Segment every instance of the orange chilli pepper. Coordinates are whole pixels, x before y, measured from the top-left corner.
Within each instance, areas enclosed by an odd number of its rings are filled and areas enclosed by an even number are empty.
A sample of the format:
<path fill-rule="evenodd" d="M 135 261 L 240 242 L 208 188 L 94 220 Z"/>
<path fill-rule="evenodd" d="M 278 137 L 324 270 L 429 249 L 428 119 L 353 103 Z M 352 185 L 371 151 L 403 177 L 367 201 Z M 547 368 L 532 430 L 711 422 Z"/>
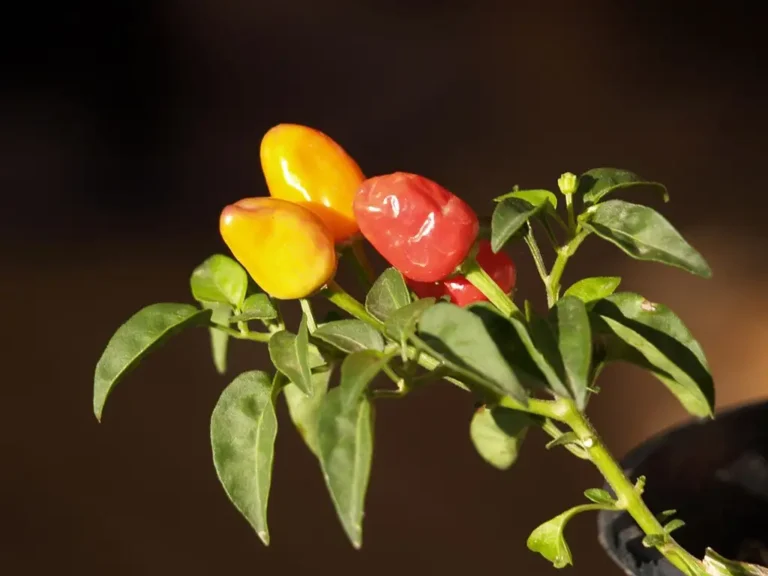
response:
<path fill-rule="evenodd" d="M 333 237 L 330 231 L 314 213 L 299 205 L 283 200 L 267 197 L 245 198 L 223 209 L 220 219 L 220 234 L 234 256 L 244 267 L 259 286 L 271 296 L 281 299 L 294 299 L 306 297 L 326 284 L 335 274 L 337 261 Z"/>
<path fill-rule="evenodd" d="M 354 197 L 364 177 L 358 165 L 336 142 L 322 132 L 305 126 L 293 124 L 280 124 L 269 130 L 262 139 L 260 153 L 262 169 L 272 197 L 302 205 L 317 215 L 329 229 L 336 243 L 344 242 L 359 232 L 353 209 Z"/>

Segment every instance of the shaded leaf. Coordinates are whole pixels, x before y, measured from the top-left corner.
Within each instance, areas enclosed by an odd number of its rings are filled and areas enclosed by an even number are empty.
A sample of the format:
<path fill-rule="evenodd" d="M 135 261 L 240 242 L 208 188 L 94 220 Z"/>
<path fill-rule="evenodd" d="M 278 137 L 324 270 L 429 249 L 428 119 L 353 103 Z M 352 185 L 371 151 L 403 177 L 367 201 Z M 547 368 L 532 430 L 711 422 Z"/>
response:
<path fill-rule="evenodd" d="M 367 311 L 379 320 L 384 321 L 396 310 L 410 303 L 411 299 L 409 291 L 403 277 L 399 271 L 394 268 L 388 268 L 378 278 L 366 296 L 365 305 Z"/>
<path fill-rule="evenodd" d="M 228 497 L 257 533 L 264 544 L 269 545 L 269 532 L 267 522 L 268 499 L 271 485 L 275 438 L 277 433 L 277 421 L 274 404 L 276 395 L 279 391 L 277 384 L 264 372 L 252 371 L 241 374 L 223 391 L 212 414 L 210 431 L 214 463 L 218 477 Z"/>
<path fill-rule="evenodd" d="M 584 303 L 576 297 L 566 296 L 559 300 L 550 312 L 550 324 L 554 330 L 569 389 L 579 409 L 583 409 L 586 404 L 590 379 L 590 370 L 592 358 L 592 341 L 589 317 Z"/>
<path fill-rule="evenodd" d="M 383 351 L 384 347 L 384 340 L 382 335 L 375 329 L 369 325 L 357 319 L 345 319 L 322 324 L 314 331 L 313 336 L 345 352 L 350 353 L 368 349 L 372 350 Z"/>
<path fill-rule="evenodd" d="M 148 306 L 136 313 L 118 329 L 109 341 L 95 368 L 94 381 L 93 407 L 96 418 L 100 421 L 106 399 L 116 384 L 148 354 L 176 333 L 186 327 L 207 324 L 210 320 L 211 310 L 201 310 L 188 304 L 170 303 L 160 303 Z"/>
<path fill-rule="evenodd" d="M 516 190 L 498 197 L 494 198 L 494 201 L 500 202 L 509 198 L 516 198 L 527 202 L 535 206 L 543 206 L 548 205 L 547 209 L 553 211 L 557 209 L 558 200 L 557 195 L 550 191 L 541 189 L 534 189 L 532 190 Z"/>
<path fill-rule="evenodd" d="M 213 302 L 229 304 L 237 309 L 244 301 L 248 285 L 248 277 L 246 271 L 233 259 L 223 255 L 217 254 L 210 257 L 194 270 L 190 279 L 190 285 L 192 293 L 195 299 L 201 302 Z"/>
<path fill-rule="evenodd" d="M 670 199 L 666 188 L 663 184 L 646 180 L 630 171 L 612 168 L 596 168 L 588 171 L 581 175 L 577 193 L 582 194 L 583 202 L 588 205 L 597 203 L 606 195 L 631 188 L 642 188 L 651 189 L 660 193 L 665 203 Z"/>
<path fill-rule="evenodd" d="M 519 198 L 509 198 L 500 202 L 494 210 L 491 223 L 491 246 L 494 253 L 499 252 L 510 239 L 524 226 L 527 221 L 541 210 L 545 204 L 536 205 Z"/>
<path fill-rule="evenodd" d="M 318 425 L 318 443 L 320 460 L 326 484 L 331 496 L 336 512 L 348 537 L 355 548 L 360 548 L 362 544 L 362 525 L 365 497 L 370 476 L 373 448 L 373 408 L 365 393 L 369 384 L 383 367 L 387 360 L 371 350 L 352 354 L 345 359 L 342 365 L 340 386 L 328 392 L 320 409 Z"/>
<path fill-rule="evenodd" d="M 620 284 L 622 278 L 616 277 L 589 277 L 576 282 L 567 289 L 564 296 L 572 296 L 578 298 L 584 302 L 589 303 L 606 297 L 614 293 Z"/>
<path fill-rule="evenodd" d="M 711 277 L 711 270 L 702 255 L 686 242 L 676 229 L 660 214 L 651 208 L 618 200 L 612 200 L 597 205 L 590 210 L 582 225 L 600 237 L 614 244 L 631 257 L 640 260 L 658 262 L 682 269 L 691 273 L 707 278 Z"/>
<path fill-rule="evenodd" d="M 551 449 L 555 447 L 568 445 L 575 444 L 581 447 L 581 442 L 577 434 L 571 431 L 564 433 L 548 442 L 545 446 L 547 450 Z"/>
<path fill-rule="evenodd" d="M 440 302 L 429 308 L 422 314 L 419 324 L 420 333 L 426 335 L 439 344 L 439 352 L 447 356 L 456 365 L 465 369 L 465 373 L 480 384 L 489 385 L 496 394 L 509 395 L 527 405 L 527 393 L 499 350 L 497 345 L 489 333 L 482 319 L 472 311 L 448 303 Z"/>
<path fill-rule="evenodd" d="M 277 308 L 269 296 L 264 293 L 258 292 L 247 297 L 240 308 L 240 313 L 230 318 L 230 323 L 254 320 L 269 320 L 277 318 L 278 314 Z"/>
<path fill-rule="evenodd" d="M 690 413 L 702 417 L 712 415 L 714 407 L 714 385 L 703 350 L 680 319 L 665 305 L 650 302 L 638 294 L 624 292 L 615 294 L 596 303 L 592 313 L 602 320 L 594 325 L 603 334 L 606 347 L 607 361 L 627 361 L 649 370 L 664 383 Z"/>
<path fill-rule="evenodd" d="M 526 435 L 528 428 L 532 421 L 525 413 L 498 406 L 489 409 L 484 406 L 475 412 L 470 425 L 470 438 L 477 451 L 484 460 L 493 466 L 501 470 L 508 469 L 517 459 L 520 447 Z"/>
<path fill-rule="evenodd" d="M 300 327 L 297 336 L 285 330 L 277 332 L 269 339 L 268 347 L 271 360 L 275 367 L 302 391 L 309 396 L 312 392 L 307 323 L 306 316 L 302 316 Z"/>
<path fill-rule="evenodd" d="M 419 320 L 424 311 L 435 304 L 435 299 L 431 297 L 427 297 L 416 301 L 399 309 L 389 316 L 385 324 L 385 332 L 392 338 L 400 342 L 401 346 L 405 347 L 407 341 L 415 332 Z"/>
<path fill-rule="evenodd" d="M 310 450 L 315 456 L 319 457 L 318 439 L 318 425 L 319 411 L 325 397 L 332 374 L 331 369 L 312 374 L 312 393 L 309 397 L 301 391 L 295 384 L 288 384 L 284 389 L 284 395 L 293 424 Z"/>

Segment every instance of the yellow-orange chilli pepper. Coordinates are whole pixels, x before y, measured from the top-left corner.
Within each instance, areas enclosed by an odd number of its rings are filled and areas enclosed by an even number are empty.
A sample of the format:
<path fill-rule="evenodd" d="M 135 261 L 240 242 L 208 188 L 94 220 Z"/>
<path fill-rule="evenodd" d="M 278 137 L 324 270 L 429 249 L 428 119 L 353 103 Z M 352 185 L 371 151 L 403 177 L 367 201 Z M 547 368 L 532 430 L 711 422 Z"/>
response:
<path fill-rule="evenodd" d="M 295 299 L 305 297 L 319 289 L 334 276 L 337 262 L 333 235 L 316 215 L 302 206 L 283 200 L 267 197 L 245 198 L 223 209 L 220 219 L 220 234 L 236 259 L 241 263 L 255 281 L 265 292 L 278 299 Z"/>
<path fill-rule="evenodd" d="M 280 124 L 269 130 L 262 139 L 260 151 L 261 165 L 271 196 L 305 206 L 319 217 L 332 232 L 335 242 L 343 242 L 358 233 L 353 207 L 354 197 L 364 177 L 357 163 L 332 139 L 320 131 L 305 126 L 293 124 Z"/>

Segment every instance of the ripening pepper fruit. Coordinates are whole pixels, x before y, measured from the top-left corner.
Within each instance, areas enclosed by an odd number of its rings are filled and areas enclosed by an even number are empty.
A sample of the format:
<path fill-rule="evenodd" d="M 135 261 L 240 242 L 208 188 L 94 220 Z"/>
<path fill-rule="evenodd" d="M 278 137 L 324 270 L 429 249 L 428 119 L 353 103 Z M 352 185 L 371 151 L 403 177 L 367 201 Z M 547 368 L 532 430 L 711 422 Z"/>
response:
<path fill-rule="evenodd" d="M 363 182 L 357 193 L 354 204 L 355 213 L 361 233 L 385 259 L 408 279 L 420 282 L 435 282 L 447 278 L 464 261 L 474 242 L 479 230 L 478 218 L 472 209 L 462 200 L 438 184 L 422 176 L 400 172 L 371 178 Z"/>
<path fill-rule="evenodd" d="M 353 199 L 364 177 L 356 162 L 333 140 L 322 132 L 305 126 L 293 124 L 280 124 L 270 129 L 262 139 L 260 151 L 261 165 L 271 196 L 305 206 L 319 217 L 333 234 L 335 242 L 344 242 L 359 232 L 353 210 Z"/>
<path fill-rule="evenodd" d="M 277 299 L 294 299 L 306 297 L 327 283 L 334 275 L 337 263 L 335 248 L 332 234 L 316 215 L 302 206 L 283 200 L 265 197 L 243 199 L 223 209 L 220 219 L 220 234 L 232 253 L 264 291 Z"/>
<path fill-rule="evenodd" d="M 464 276 L 456 275 L 439 282 L 427 283 L 406 279 L 407 284 L 420 298 L 433 297 L 438 299 L 449 295 L 451 302 L 460 306 L 467 306 L 473 303 L 488 300 L 481 291 L 469 282 Z M 482 239 L 478 244 L 478 251 L 475 257 L 478 263 L 492 278 L 507 295 L 514 289 L 516 281 L 516 268 L 511 258 L 503 252 L 496 253 L 492 251 L 490 242 Z"/>

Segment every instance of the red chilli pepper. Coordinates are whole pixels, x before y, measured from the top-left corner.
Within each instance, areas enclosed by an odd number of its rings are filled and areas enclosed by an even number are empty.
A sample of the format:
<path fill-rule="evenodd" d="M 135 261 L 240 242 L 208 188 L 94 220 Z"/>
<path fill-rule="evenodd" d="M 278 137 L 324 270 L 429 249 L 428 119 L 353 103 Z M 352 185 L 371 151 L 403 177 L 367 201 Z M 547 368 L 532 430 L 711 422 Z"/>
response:
<path fill-rule="evenodd" d="M 356 218 L 362 234 L 385 259 L 408 279 L 421 282 L 435 282 L 447 278 L 466 258 L 478 234 L 479 226 L 476 214 L 465 202 L 435 182 L 418 175 L 399 172 L 387 175 L 374 177 L 363 182 L 355 197 L 354 208 Z"/>
<path fill-rule="evenodd" d="M 420 298 L 433 297 L 438 299 L 449 295 L 451 302 L 463 307 L 473 303 L 489 300 L 463 276 L 454 276 L 442 281 L 433 283 L 426 283 L 407 280 L 407 284 Z M 478 251 L 476 257 L 478 263 L 491 277 L 505 293 L 509 294 L 514 289 L 516 282 L 516 268 L 511 258 L 503 252 L 493 253 L 490 242 L 482 239 L 478 244 Z"/>

